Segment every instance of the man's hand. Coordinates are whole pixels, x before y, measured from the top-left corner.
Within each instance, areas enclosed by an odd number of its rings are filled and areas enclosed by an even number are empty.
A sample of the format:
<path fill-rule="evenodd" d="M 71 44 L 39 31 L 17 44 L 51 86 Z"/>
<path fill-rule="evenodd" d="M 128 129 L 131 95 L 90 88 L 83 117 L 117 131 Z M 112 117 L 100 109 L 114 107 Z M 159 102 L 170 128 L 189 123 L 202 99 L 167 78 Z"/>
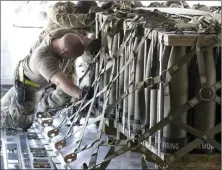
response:
<path fill-rule="evenodd" d="M 93 55 L 95 55 L 100 51 L 101 47 L 101 39 L 94 39 L 96 40 L 92 40 L 88 46 L 88 51 Z"/>
<path fill-rule="evenodd" d="M 81 93 L 81 89 L 74 84 L 73 84 L 72 80 L 67 78 L 65 74 L 61 71 L 59 71 L 55 73 L 50 80 L 52 84 L 53 83 L 57 86 L 67 94 L 73 97 L 78 99 L 79 98 Z"/>
<path fill-rule="evenodd" d="M 89 100 L 93 97 L 94 93 L 94 88 L 89 86 L 85 86 L 82 90 L 81 92 L 80 99 L 83 99 L 86 95 L 86 99 Z"/>

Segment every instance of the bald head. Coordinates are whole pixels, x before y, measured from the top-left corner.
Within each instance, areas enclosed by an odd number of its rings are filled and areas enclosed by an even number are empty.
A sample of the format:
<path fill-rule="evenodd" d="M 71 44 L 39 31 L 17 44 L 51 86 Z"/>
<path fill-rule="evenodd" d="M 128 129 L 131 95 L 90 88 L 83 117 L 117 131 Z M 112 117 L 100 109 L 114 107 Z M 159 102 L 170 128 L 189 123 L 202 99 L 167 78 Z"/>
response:
<path fill-rule="evenodd" d="M 77 58 L 83 54 L 85 50 L 86 52 L 88 51 L 88 47 L 92 40 L 93 39 L 88 38 L 88 37 L 81 34 L 69 33 L 67 33 L 62 37 L 58 39 L 54 39 L 52 42 L 53 43 L 53 47 L 58 55 L 64 59 Z"/>
<path fill-rule="evenodd" d="M 81 37 L 76 34 L 70 33 L 66 34 L 60 39 L 60 52 L 63 58 L 68 59 L 72 58 L 76 58 L 80 56 L 84 53 L 84 48 L 85 50 L 83 42 L 81 39 Z"/>

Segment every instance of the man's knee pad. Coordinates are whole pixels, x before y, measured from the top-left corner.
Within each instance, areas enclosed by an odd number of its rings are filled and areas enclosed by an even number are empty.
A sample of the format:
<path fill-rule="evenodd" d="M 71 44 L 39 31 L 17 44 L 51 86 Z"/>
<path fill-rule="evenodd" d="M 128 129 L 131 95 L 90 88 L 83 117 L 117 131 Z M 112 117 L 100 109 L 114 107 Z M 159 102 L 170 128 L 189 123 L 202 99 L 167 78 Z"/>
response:
<path fill-rule="evenodd" d="M 47 110 L 48 109 L 55 109 L 59 108 L 63 106 L 67 103 L 71 101 L 71 96 L 68 95 L 60 89 L 57 89 L 53 91 L 49 94 L 44 96 L 41 101 L 41 105 Z"/>
<path fill-rule="evenodd" d="M 1 128 L 13 128 L 11 121 L 12 123 L 12 121 L 10 116 L 8 107 L 2 107 L 1 105 L 1 111 L 0 116 L 1 124 L 0 122 Z"/>
<path fill-rule="evenodd" d="M 34 109 L 32 113 L 28 113 L 27 115 L 27 112 L 15 105 L 11 105 L 10 107 L 9 105 L 9 118 L 10 116 L 12 126 L 15 126 L 19 128 L 26 129 L 30 128 L 32 125 L 34 121 L 35 118 Z"/>
<path fill-rule="evenodd" d="M 13 87 L 10 89 L 9 90 L 1 99 L 1 107 L 2 107 L 5 106 L 3 107 L 7 106 L 8 107 L 11 103 L 12 98 L 14 94 L 14 88 Z"/>

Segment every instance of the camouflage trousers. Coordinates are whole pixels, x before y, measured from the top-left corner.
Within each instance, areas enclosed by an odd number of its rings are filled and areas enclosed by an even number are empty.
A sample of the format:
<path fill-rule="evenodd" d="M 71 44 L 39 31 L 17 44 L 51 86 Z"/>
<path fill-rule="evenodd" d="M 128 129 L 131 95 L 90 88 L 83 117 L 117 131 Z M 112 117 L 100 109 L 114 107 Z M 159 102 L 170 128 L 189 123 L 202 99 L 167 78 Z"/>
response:
<path fill-rule="evenodd" d="M 71 102 L 72 98 L 72 97 L 68 95 L 60 89 L 57 87 L 56 89 L 52 91 L 47 94 L 44 94 L 44 95 L 41 100 L 40 102 L 41 110 L 42 111 L 47 111 L 59 109 L 65 106 L 65 104 Z"/>
<path fill-rule="evenodd" d="M 20 128 L 23 129 L 27 129 L 31 127 L 34 121 L 37 108 L 37 104 L 41 103 L 40 104 L 41 108 L 43 108 L 44 109 L 40 111 L 50 111 L 50 109 L 57 109 L 61 108 L 67 103 L 71 101 L 71 97 L 58 88 L 48 94 L 44 94 L 45 90 L 36 91 L 32 91 L 30 88 L 26 89 L 26 94 L 25 96 L 26 100 L 23 106 L 19 104 L 17 99 L 15 87 L 12 87 L 1 99 L 1 127 L 4 128 L 11 128 L 16 129 Z"/>
<path fill-rule="evenodd" d="M 1 128 L 5 128 L 22 129 L 27 129 L 31 127 L 34 121 L 35 117 L 35 113 L 36 105 L 41 98 L 43 93 L 43 91 L 42 90 L 38 91 L 33 91 L 33 89 L 32 88 L 28 88 L 26 89 L 25 98 L 25 103 L 22 105 L 19 104 L 17 98 L 15 87 L 12 87 L 1 99 L 1 116 L 0 114 L 1 120 Z"/>

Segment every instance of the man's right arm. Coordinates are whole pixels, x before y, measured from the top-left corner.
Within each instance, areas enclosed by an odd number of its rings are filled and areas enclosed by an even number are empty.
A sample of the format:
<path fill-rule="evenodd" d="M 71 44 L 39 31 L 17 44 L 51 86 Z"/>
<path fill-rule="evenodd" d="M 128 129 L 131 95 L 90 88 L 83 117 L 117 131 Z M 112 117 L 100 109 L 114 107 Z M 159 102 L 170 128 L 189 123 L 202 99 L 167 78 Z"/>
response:
<path fill-rule="evenodd" d="M 81 89 L 74 84 L 73 83 L 71 80 L 72 79 L 68 79 L 65 74 L 61 71 L 59 71 L 54 74 L 53 75 L 49 81 L 53 83 L 67 94 L 75 98 L 78 98 L 79 100 L 81 93 Z"/>
<path fill-rule="evenodd" d="M 39 74 L 43 77 L 50 83 L 50 82 L 55 84 L 56 85 L 67 94 L 75 98 L 80 98 L 81 90 L 81 89 L 76 86 L 72 81 L 72 80 L 67 78 L 65 74 L 64 74 L 59 66 L 59 62 L 57 60 L 59 59 L 57 59 L 52 56 L 44 55 L 44 53 L 38 53 L 38 51 L 37 49 L 33 55 L 37 55 L 34 57 L 35 59 L 34 63 L 38 73 Z M 43 56 L 45 57 L 42 57 Z"/>

